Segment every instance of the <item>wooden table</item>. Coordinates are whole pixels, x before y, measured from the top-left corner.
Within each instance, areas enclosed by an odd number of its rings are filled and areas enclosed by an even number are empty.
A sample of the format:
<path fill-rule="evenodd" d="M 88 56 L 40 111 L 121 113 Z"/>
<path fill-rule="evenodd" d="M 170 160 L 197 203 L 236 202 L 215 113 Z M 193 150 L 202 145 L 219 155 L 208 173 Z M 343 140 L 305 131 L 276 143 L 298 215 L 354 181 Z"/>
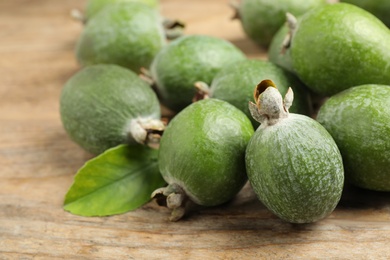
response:
<path fill-rule="evenodd" d="M 365 191 L 347 186 L 341 201 L 334 213 L 326 219 L 310 225 L 294 225 L 283 222 L 270 213 L 255 197 L 249 187 L 245 188 L 234 201 L 224 206 L 201 210 L 174 224 L 168 221 L 168 211 L 152 202 L 135 211 L 110 217 L 92 218 L 76 216 L 64 211 L 62 207 L 64 196 L 71 184 L 75 173 L 91 155 L 85 152 L 69 139 L 63 129 L 59 117 L 59 95 L 64 82 L 79 69 L 73 53 L 76 40 L 83 26 L 68 16 L 72 8 L 83 8 L 85 1 L 71 0 L 64 1 L 42 0 L 1 0 L 0 5 L 0 245 L 0 259 L 256 259 L 390 259 L 390 194 Z M 180 19 L 187 24 L 186 33 L 199 33 L 217 36 L 231 41 L 246 52 L 249 57 L 263 58 L 265 53 L 245 37 L 238 21 L 229 20 L 233 13 L 225 0 L 186 0 L 162 0 L 161 11 L 165 16 Z"/>

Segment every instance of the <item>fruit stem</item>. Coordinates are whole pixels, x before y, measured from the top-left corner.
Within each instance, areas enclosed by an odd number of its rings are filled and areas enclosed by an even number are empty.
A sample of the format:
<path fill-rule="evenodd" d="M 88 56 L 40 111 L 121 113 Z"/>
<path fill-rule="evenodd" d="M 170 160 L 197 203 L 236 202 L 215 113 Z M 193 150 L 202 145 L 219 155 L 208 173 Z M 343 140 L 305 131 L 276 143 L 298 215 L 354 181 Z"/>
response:
<path fill-rule="evenodd" d="M 291 45 L 291 41 L 294 34 L 296 30 L 298 22 L 297 21 L 296 17 L 290 13 L 287 12 L 286 15 L 286 22 L 289 30 L 284 39 L 282 43 L 282 48 L 281 53 L 283 54 L 289 49 Z"/>
<path fill-rule="evenodd" d="M 238 1 L 236 0 L 231 0 L 229 1 L 229 5 L 233 10 L 234 12 L 232 17 L 230 18 L 233 20 L 237 19 L 241 19 L 239 11 L 239 5 L 240 5 Z"/>
<path fill-rule="evenodd" d="M 251 114 L 254 119 L 263 125 L 273 125 L 282 119 L 288 117 L 289 112 L 288 111 L 293 102 L 293 92 L 291 88 L 289 88 L 286 94 L 284 100 L 276 86 L 272 80 L 263 80 L 255 87 L 254 92 L 254 97 L 255 103 L 249 101 L 249 109 Z"/>
<path fill-rule="evenodd" d="M 129 131 L 129 135 L 137 142 L 141 144 L 145 144 L 151 147 L 155 147 L 159 142 L 163 132 L 165 128 L 165 124 L 161 120 L 157 119 L 149 118 L 140 118 L 131 120 Z"/>
<path fill-rule="evenodd" d="M 167 18 L 163 18 L 163 22 L 162 22 L 166 37 L 168 40 L 172 40 L 177 38 L 183 35 L 183 29 L 185 28 L 185 24 L 183 22 L 176 20 L 172 20 Z"/>
<path fill-rule="evenodd" d="M 86 19 L 82 12 L 78 9 L 72 9 L 70 13 L 71 17 L 76 20 L 84 24 L 86 23 Z"/>
<path fill-rule="evenodd" d="M 141 67 L 140 70 L 139 77 L 149 85 L 151 85 L 150 86 L 156 94 L 159 100 L 161 100 L 162 99 L 161 94 L 157 86 L 155 79 L 154 79 L 152 74 L 151 71 L 143 67 Z"/>
<path fill-rule="evenodd" d="M 152 199 L 156 199 L 157 203 L 161 206 L 165 206 L 170 209 L 172 209 L 171 215 L 169 219 L 174 222 L 180 220 L 185 214 L 191 202 L 188 198 L 184 190 L 177 184 L 173 183 L 168 185 L 167 187 L 160 188 L 154 191 L 151 196 Z"/>
<path fill-rule="evenodd" d="M 210 97 L 210 89 L 207 83 L 200 81 L 194 83 L 194 86 L 196 90 L 195 96 L 193 97 L 192 102 L 195 102 L 200 100 L 207 99 Z"/>

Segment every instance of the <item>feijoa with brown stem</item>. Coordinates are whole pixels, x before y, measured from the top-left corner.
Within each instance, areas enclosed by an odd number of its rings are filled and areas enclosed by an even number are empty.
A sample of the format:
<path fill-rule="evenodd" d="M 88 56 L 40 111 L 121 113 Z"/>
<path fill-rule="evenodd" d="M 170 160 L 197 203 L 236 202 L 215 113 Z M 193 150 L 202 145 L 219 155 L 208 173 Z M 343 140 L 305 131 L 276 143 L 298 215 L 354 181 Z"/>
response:
<path fill-rule="evenodd" d="M 160 107 L 159 102 L 155 93 L 146 82 L 141 79 L 133 72 L 125 68 L 115 65 L 99 64 L 101 65 L 94 65 L 83 68 L 69 79 L 64 86 L 60 98 L 60 110 L 62 122 L 65 129 L 69 136 L 78 144 L 86 150 L 94 154 L 99 154 L 112 147 L 125 143 L 130 144 L 139 143 L 146 144 L 155 142 L 155 134 L 163 130 L 164 125 L 160 120 Z"/>
<path fill-rule="evenodd" d="M 184 216 L 188 207 L 192 203 L 204 206 L 215 206 L 226 202 L 233 198 L 240 190 L 247 180 L 245 165 L 245 150 L 248 142 L 254 131 L 251 122 L 245 114 L 235 107 L 227 102 L 212 98 L 198 101 L 188 106 L 175 116 L 168 124 L 161 139 L 158 158 L 160 171 L 168 186 L 157 190 L 152 195 L 161 205 L 165 205 L 172 210 L 171 221 L 176 221 Z"/>
<path fill-rule="evenodd" d="M 249 180 L 260 201 L 270 210 L 280 218 L 290 223 L 308 223 L 317 221 L 326 217 L 334 210 L 340 199 L 343 188 L 344 174 L 342 159 L 338 147 L 330 134 L 315 120 L 306 116 L 287 112 L 293 101 L 293 92 L 289 89 L 284 100 L 272 81 L 266 80 L 260 83 L 255 90 L 255 103 L 250 103 L 250 108 L 253 115 L 261 124 L 252 137 L 246 149 L 246 167 Z"/>

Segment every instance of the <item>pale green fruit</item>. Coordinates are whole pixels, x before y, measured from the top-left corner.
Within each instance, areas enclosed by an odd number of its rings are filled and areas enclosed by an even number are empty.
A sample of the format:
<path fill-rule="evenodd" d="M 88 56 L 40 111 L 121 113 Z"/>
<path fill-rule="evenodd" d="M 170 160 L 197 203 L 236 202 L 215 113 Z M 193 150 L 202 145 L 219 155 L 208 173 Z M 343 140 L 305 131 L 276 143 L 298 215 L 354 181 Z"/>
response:
<path fill-rule="evenodd" d="M 131 69 L 138 74 L 142 67 L 148 68 L 155 56 L 166 43 L 166 39 L 160 15 L 152 8 L 140 3 L 134 2 L 120 2 L 106 7 L 87 22 L 77 43 L 76 50 L 76 55 L 79 62 L 85 66 L 95 64 L 116 64 Z"/>

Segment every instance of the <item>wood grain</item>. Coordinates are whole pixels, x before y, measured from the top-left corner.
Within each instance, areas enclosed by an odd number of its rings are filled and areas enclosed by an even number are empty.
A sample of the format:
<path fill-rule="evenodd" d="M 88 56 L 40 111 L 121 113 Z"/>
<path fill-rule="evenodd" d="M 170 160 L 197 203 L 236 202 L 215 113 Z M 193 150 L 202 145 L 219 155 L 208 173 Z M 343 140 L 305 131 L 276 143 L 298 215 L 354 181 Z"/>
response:
<path fill-rule="evenodd" d="M 99 218 L 89 218 L 72 215 L 62 209 L 63 198 L 71 184 L 75 173 L 91 156 L 69 140 L 59 120 L 58 105 L 59 94 L 65 81 L 79 69 L 73 53 L 75 43 L 83 26 L 69 17 L 71 8 L 83 8 L 85 1 L 15 0 L 0 2 L 0 212 L 0 259 L 237 259 L 390 259 L 390 194 L 366 191 L 347 186 L 341 201 L 334 213 L 326 219 L 310 225 L 294 225 L 283 222 L 274 216 L 258 201 L 248 185 L 231 203 L 216 208 L 200 209 L 180 222 L 172 223 L 167 220 L 169 212 L 151 202 L 140 209 L 125 214 Z M 264 58 L 266 54 L 245 37 L 238 22 L 230 19 L 233 13 L 225 0 L 205 1 L 161 0 L 161 11 L 165 16 L 179 19 L 187 24 L 186 32 L 212 35 L 229 40 L 245 51 L 249 57 Z"/>

